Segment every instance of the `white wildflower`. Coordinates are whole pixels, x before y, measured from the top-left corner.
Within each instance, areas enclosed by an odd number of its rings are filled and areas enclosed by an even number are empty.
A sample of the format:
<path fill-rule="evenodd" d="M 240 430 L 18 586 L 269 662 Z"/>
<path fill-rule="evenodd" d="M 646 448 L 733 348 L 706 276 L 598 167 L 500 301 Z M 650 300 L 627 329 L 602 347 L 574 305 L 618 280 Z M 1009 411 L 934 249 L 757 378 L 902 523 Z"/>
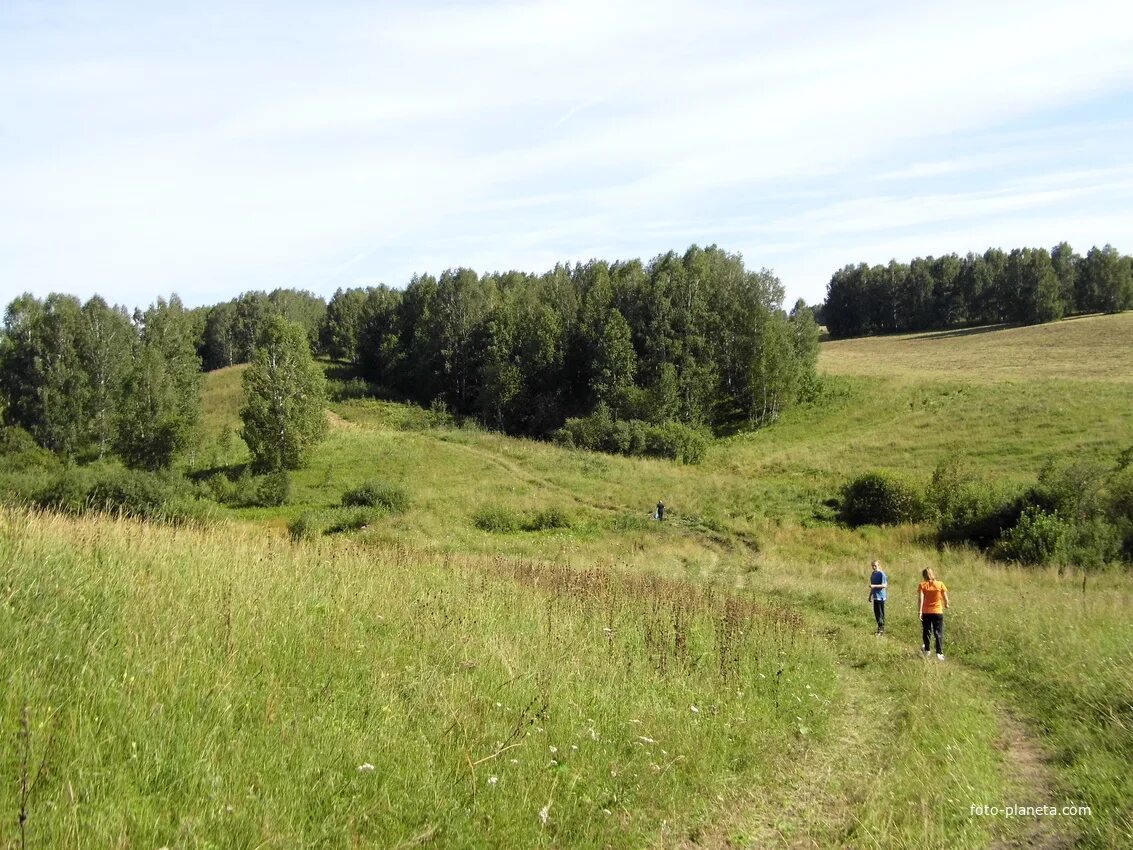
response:
<path fill-rule="evenodd" d="M 357 771 L 361 773 L 366 773 L 375 771 L 375 766 L 372 764 L 367 762 L 362 764 L 357 767 Z"/>
<path fill-rule="evenodd" d="M 499 780 L 497 776 L 493 775 L 487 779 L 488 784 L 493 786 L 497 784 Z"/>
<path fill-rule="evenodd" d="M 549 813 L 550 803 L 540 809 L 538 815 L 541 822 L 544 826 L 548 823 L 549 819 Z"/>

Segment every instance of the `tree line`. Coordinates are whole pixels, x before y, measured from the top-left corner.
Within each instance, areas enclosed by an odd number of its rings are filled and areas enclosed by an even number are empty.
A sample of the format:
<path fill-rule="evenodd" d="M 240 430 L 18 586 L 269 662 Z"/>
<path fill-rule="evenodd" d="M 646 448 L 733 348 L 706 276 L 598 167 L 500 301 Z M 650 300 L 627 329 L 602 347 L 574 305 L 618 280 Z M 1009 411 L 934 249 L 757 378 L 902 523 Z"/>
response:
<path fill-rule="evenodd" d="M 112 307 L 97 295 L 84 304 L 72 295 L 53 294 L 42 300 L 25 293 L 8 304 L 0 337 L 0 407 L 5 425 L 22 429 L 41 447 L 73 460 L 88 461 L 115 455 L 129 468 L 152 471 L 169 469 L 197 444 L 201 414 L 201 313 L 186 310 L 178 297 L 159 299 L 146 311 Z M 244 376 L 243 436 L 257 468 L 267 470 L 298 467 L 324 430 L 325 389 L 322 372 L 312 361 L 308 335 L 301 325 L 275 312 L 258 317 L 248 353 L 252 364 Z"/>
<path fill-rule="evenodd" d="M 818 333 L 811 311 L 800 303 L 789 315 L 783 308 L 784 288 L 770 270 L 748 271 L 739 255 L 693 246 L 682 255 L 670 252 L 644 264 L 639 260 L 560 265 L 540 276 L 519 272 L 480 275 L 466 268 L 413 277 L 404 290 L 380 287 L 339 290 L 329 301 L 319 343 L 329 356 L 352 364 L 383 392 L 428 406 L 442 403 L 455 414 L 471 416 L 506 433 L 543 437 L 554 435 L 573 419 L 595 416 L 604 423 L 632 422 L 718 428 L 735 422 L 751 426 L 773 422 L 814 380 Z"/>
<path fill-rule="evenodd" d="M 651 260 L 560 265 L 542 275 L 517 272 L 482 274 L 463 268 L 414 277 L 403 290 L 382 286 L 338 290 L 328 303 L 309 293 L 286 289 L 245 293 L 227 302 L 187 311 L 176 296 L 132 313 L 96 297 L 83 304 L 72 295 L 20 296 L 8 306 L 0 342 L 0 398 L 6 424 L 23 426 L 41 446 L 68 456 L 90 458 L 116 454 L 137 468 L 166 468 L 192 445 L 200 414 L 200 371 L 252 361 L 257 372 L 244 380 L 252 418 L 282 415 L 297 397 L 321 393 L 303 360 L 317 353 L 348 364 L 368 385 L 366 391 L 443 409 L 512 434 L 549 437 L 604 450 L 692 456 L 689 430 L 768 424 L 814 384 L 818 331 L 811 312 L 801 301 L 789 314 L 783 309 L 784 288 L 770 270 L 749 271 L 737 254 L 693 246 L 682 255 L 672 252 Z M 245 420 L 243 435 L 262 467 L 294 466 L 304 452 Z M 301 380 L 307 382 L 301 393 L 282 391 L 277 382 Z M 308 421 L 305 427 L 304 445 L 318 435 L 318 423 Z M 271 372 L 276 385 L 268 389 L 264 372 Z"/>
<path fill-rule="evenodd" d="M 897 332 L 908 332 L 1002 323 L 1037 324 L 1076 314 L 1121 311 L 1133 308 L 1133 257 L 1123 255 L 1111 246 L 1093 247 L 1084 257 L 1076 253 L 1065 241 L 1050 251 L 1042 248 L 1019 248 L 1006 252 L 995 247 L 981 254 L 917 258 L 906 264 L 893 260 L 887 265 L 847 265 L 832 275 L 820 316 L 832 337 L 839 338 Z"/>

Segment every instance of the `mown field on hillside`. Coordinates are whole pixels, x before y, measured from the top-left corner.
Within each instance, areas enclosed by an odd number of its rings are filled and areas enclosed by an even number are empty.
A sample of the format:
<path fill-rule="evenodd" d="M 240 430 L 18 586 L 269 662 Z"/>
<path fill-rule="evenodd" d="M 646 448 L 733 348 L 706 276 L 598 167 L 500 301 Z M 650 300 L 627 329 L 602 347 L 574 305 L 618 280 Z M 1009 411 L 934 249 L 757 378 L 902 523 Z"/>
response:
<path fill-rule="evenodd" d="M 1133 659 L 1128 617 L 1133 580 L 1120 570 L 1026 569 L 989 562 L 975 550 L 935 548 L 922 527 L 839 528 L 825 503 L 852 474 L 883 468 L 925 481 L 941 458 L 961 456 L 988 479 L 1029 482 L 1051 456 L 1110 458 L 1133 443 L 1133 316 L 1083 318 L 1041 327 L 829 343 L 821 351 L 825 393 L 766 430 L 720 439 L 698 467 L 585 453 L 450 425 L 389 401 L 355 400 L 332 405 L 331 432 L 309 468 L 296 474 L 287 507 L 235 509 L 216 527 L 169 529 L 107 519 L 72 520 L 9 510 L 0 517 L 3 707 L 2 846 L 601 846 L 860 846 L 864 847 L 1117 846 L 1133 842 L 1133 690 L 1126 673 Z M 377 515 L 355 532 L 291 543 L 285 525 L 305 512 L 334 510 L 346 490 L 376 478 L 402 489 L 410 502 L 404 513 Z M 210 374 L 203 465 L 241 462 L 237 425 L 239 369 Z M 952 590 L 945 663 L 921 659 L 914 587 L 924 566 L 936 569 Z M 871 557 L 881 557 L 891 575 L 890 634 L 875 638 L 864 588 Z M 1054 806 L 1061 814 L 1039 818 L 976 815 L 973 806 Z M 525 532 L 522 520 L 553 509 L 564 522 Z M 671 508 L 664 524 L 649 518 L 659 497 Z"/>

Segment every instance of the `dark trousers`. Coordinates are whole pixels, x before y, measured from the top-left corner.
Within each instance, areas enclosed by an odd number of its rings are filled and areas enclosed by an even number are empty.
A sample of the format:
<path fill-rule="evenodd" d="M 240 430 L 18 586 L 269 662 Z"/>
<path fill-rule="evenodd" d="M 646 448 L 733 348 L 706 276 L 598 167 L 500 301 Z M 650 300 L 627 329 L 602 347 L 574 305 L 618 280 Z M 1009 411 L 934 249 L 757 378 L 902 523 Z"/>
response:
<path fill-rule="evenodd" d="M 883 631 L 885 627 L 885 600 L 873 600 L 873 609 L 878 631 Z"/>
<path fill-rule="evenodd" d="M 944 618 L 944 614 L 922 614 L 922 632 L 923 650 L 927 653 L 930 648 L 930 633 L 935 639 L 935 645 L 937 654 L 943 654 L 943 640 Z"/>

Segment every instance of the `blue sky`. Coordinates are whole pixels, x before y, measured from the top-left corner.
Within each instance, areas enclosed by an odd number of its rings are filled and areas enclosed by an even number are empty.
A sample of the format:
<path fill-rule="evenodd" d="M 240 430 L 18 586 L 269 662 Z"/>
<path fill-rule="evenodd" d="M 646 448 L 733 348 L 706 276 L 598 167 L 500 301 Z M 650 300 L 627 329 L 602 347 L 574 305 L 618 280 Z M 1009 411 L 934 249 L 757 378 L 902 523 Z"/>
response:
<path fill-rule="evenodd" d="M 821 301 L 831 272 L 846 263 L 1069 241 L 1078 250 L 1107 243 L 1133 253 L 1133 11 L 1120 2 L 709 2 L 271 2 L 2 2 L 0 6 L 0 301 L 58 290 L 135 307 L 175 291 L 190 305 L 220 302 L 248 289 L 303 288 L 328 297 L 340 286 L 406 283 L 412 274 L 452 268 L 545 270 L 558 261 L 642 257 L 712 242 L 780 275 L 792 300 Z"/>

